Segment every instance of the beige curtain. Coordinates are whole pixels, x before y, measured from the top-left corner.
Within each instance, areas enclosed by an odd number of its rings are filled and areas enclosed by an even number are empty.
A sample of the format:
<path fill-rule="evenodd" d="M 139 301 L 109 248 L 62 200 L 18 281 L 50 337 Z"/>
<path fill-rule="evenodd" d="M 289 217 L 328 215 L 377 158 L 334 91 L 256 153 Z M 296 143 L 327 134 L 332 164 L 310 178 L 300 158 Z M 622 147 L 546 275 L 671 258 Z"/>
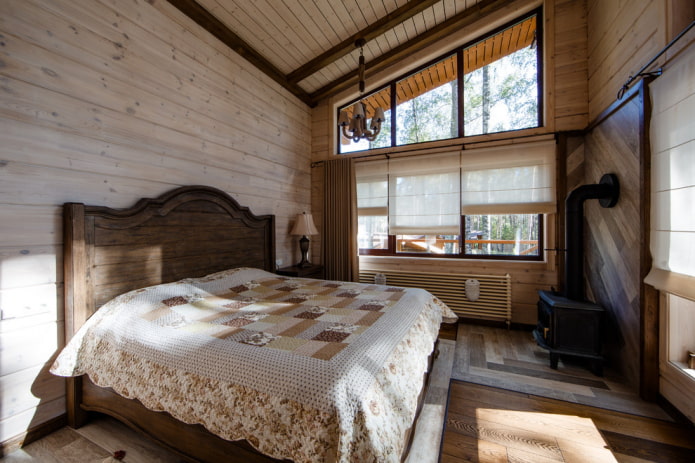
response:
<path fill-rule="evenodd" d="M 324 217 L 322 242 L 323 246 L 322 253 L 324 260 L 326 279 L 344 281 L 357 281 L 359 276 L 358 263 L 357 232 L 356 191 L 354 161 L 350 158 L 325 161 L 324 166 Z"/>

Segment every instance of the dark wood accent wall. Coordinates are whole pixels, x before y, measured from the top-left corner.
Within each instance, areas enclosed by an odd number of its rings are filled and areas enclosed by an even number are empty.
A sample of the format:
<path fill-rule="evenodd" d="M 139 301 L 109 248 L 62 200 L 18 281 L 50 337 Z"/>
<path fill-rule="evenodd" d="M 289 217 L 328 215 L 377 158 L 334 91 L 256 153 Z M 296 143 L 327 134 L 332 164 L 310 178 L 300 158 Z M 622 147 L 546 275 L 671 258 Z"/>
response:
<path fill-rule="evenodd" d="M 599 117 L 584 136 L 584 158 L 581 167 L 574 161 L 569 171 L 575 174 L 568 184 L 568 190 L 577 179 L 576 173 L 583 171 L 583 183 L 598 183 L 603 174 L 612 173 L 617 174 L 620 184 L 620 198 L 615 208 L 602 208 L 598 201 L 589 200 L 585 204 L 585 277 L 587 298 L 605 307 L 607 311 L 607 321 L 605 325 L 605 354 L 611 367 L 622 374 L 630 385 L 647 397 L 654 398 L 654 385 L 658 379 L 658 371 L 652 368 L 651 358 L 657 354 L 656 335 L 649 327 L 657 327 L 656 314 L 651 311 L 653 295 L 647 294 L 643 280 L 649 262 L 648 241 L 649 151 L 645 120 L 649 113 L 645 87 L 641 83 Z"/>

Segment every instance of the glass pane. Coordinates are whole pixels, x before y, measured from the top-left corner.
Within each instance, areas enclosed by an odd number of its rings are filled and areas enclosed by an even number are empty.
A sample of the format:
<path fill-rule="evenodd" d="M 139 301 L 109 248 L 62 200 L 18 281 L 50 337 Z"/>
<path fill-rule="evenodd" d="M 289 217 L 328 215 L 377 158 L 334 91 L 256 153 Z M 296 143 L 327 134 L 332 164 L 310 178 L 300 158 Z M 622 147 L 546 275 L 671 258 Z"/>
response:
<path fill-rule="evenodd" d="M 372 141 L 363 138 L 356 142 L 350 138 L 351 132 L 347 131 L 347 138 L 343 130 L 339 126 L 339 153 L 349 153 L 358 151 L 386 147 L 391 147 L 391 129 L 390 86 L 366 96 L 360 100 L 366 107 L 366 114 L 368 125 L 375 113 L 376 108 L 381 107 L 384 112 L 385 121 L 382 124 L 377 136 Z M 351 121 L 354 110 L 354 103 L 351 104 L 341 107 L 338 114 L 342 111 L 346 112 Z"/>
<path fill-rule="evenodd" d="M 541 249 L 539 233 L 541 216 L 537 214 L 509 214 L 505 215 L 465 215 L 465 244 L 464 251 L 465 255 L 506 256 L 519 256 L 536 257 L 541 256 Z"/>
<path fill-rule="evenodd" d="M 507 29 L 464 50 L 464 135 L 468 136 L 529 128 L 538 126 L 538 86 L 537 49 L 535 45 L 536 17 L 533 16 Z"/>
<path fill-rule="evenodd" d="M 396 252 L 403 253 L 444 254 L 459 254 L 459 244 L 460 240 L 458 235 L 396 235 Z"/>
<path fill-rule="evenodd" d="M 386 216 L 358 216 L 358 247 L 361 249 L 388 249 L 388 221 Z"/>
<path fill-rule="evenodd" d="M 457 112 L 457 77 L 456 54 L 445 59 L 396 83 L 397 101 L 396 144 L 400 145 L 452 138 L 458 137 Z"/>

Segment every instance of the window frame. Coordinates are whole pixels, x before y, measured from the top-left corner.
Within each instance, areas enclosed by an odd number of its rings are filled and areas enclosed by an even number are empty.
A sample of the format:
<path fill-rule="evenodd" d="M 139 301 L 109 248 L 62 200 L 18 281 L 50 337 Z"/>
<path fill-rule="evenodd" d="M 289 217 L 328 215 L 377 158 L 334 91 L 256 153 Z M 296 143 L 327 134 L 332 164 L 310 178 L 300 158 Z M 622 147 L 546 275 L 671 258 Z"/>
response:
<path fill-rule="evenodd" d="M 542 8 L 538 7 L 497 28 L 443 54 L 414 69 L 397 76 L 396 78 L 364 95 L 359 96 L 343 104 L 335 106 L 336 122 L 339 117 L 340 111 L 371 95 L 390 88 L 390 146 L 345 152 L 341 152 L 341 143 L 342 131 L 337 129 L 335 138 L 337 155 L 348 155 L 356 153 L 363 153 L 378 149 L 403 147 L 467 137 L 464 128 L 464 77 L 463 54 L 466 49 L 536 15 L 536 56 L 537 78 L 536 84 L 537 94 L 537 121 L 535 127 L 530 127 L 492 132 L 483 135 L 511 133 L 526 130 L 543 128 L 545 108 L 544 98 L 543 39 L 544 34 Z M 457 137 L 445 139 L 425 141 L 401 145 L 397 145 L 397 83 L 430 67 L 453 55 L 456 56 L 457 75 L 456 79 L 457 87 Z M 481 134 L 469 135 L 475 137 Z"/>
<path fill-rule="evenodd" d="M 461 215 L 461 224 L 459 232 L 459 253 L 455 254 L 410 253 L 404 252 L 397 252 L 396 247 L 397 235 L 387 235 L 387 249 L 381 249 L 359 248 L 359 256 L 386 256 L 393 257 L 426 258 L 461 259 L 472 260 L 493 260 L 516 261 L 539 262 L 545 261 L 545 219 L 548 214 L 540 213 L 537 214 L 528 214 L 538 216 L 538 240 L 540 249 L 538 256 L 489 255 L 474 255 L 465 253 L 465 239 L 463 238 L 465 230 L 465 215 Z"/>

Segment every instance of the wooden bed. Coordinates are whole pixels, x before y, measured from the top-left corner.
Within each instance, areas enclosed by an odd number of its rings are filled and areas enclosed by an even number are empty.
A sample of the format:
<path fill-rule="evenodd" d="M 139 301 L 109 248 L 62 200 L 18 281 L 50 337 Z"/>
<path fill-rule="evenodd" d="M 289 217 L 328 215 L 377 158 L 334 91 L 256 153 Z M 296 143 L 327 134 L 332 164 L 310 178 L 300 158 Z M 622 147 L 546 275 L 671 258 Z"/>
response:
<path fill-rule="evenodd" d="M 256 216 L 224 192 L 207 186 L 188 186 L 175 189 L 155 199 L 142 199 L 131 208 L 119 210 L 76 203 L 64 204 L 64 245 L 66 341 L 70 339 L 92 314 L 102 305 L 118 295 L 139 288 L 196 277 L 235 267 L 254 267 L 273 272 L 275 265 L 275 248 L 274 215 Z M 88 418 L 88 412 L 105 413 L 127 424 L 191 461 L 215 462 L 226 461 L 261 462 L 278 461 L 259 453 L 244 441 L 231 442 L 217 437 L 201 426 L 182 423 L 165 412 L 152 412 L 135 400 L 123 398 L 109 389 L 96 386 L 86 376 L 67 378 L 67 413 L 70 427 L 80 427 Z M 426 388 L 422 389 L 419 402 L 422 406 Z M 412 440 L 414 425 L 405 439 Z M 434 356 L 430 355 L 430 368 Z M 422 382 L 427 383 L 427 374 Z"/>

